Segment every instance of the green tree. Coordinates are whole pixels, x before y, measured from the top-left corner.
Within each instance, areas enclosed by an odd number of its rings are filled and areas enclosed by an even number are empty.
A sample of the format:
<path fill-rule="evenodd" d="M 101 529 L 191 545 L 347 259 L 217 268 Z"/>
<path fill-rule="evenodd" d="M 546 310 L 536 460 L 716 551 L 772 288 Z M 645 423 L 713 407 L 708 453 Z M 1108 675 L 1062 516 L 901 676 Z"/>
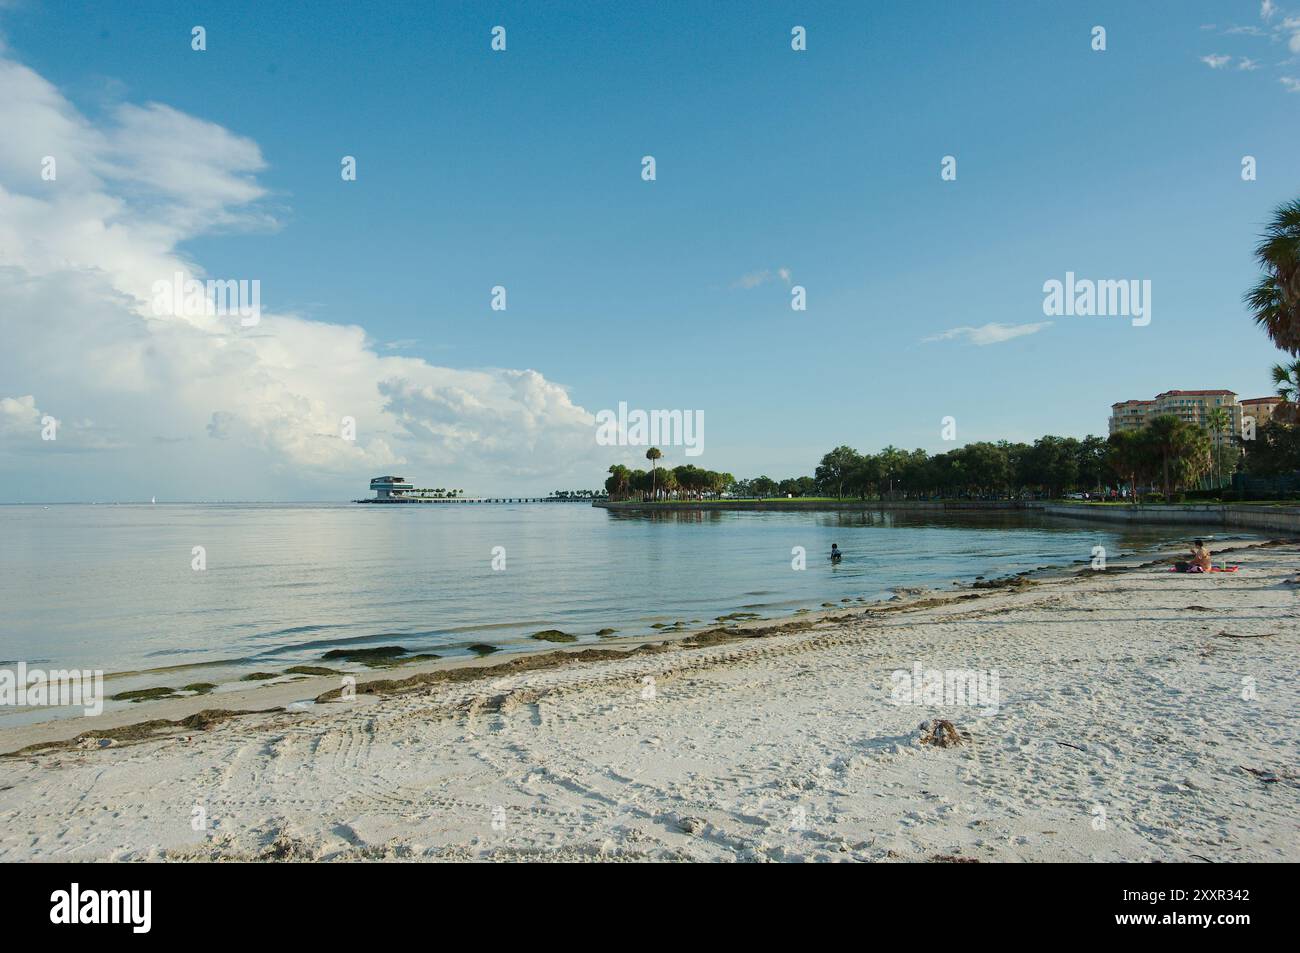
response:
<path fill-rule="evenodd" d="M 657 461 L 662 458 L 662 452 L 657 448 L 651 447 L 646 451 L 645 458 L 651 462 L 652 468 L 651 491 L 652 498 L 657 496 Z"/>
<path fill-rule="evenodd" d="M 1300 424 L 1300 359 L 1288 363 L 1276 364 L 1271 369 L 1271 375 L 1275 388 L 1275 392 L 1282 402 L 1273 409 L 1270 419 L 1282 424 Z"/>
<path fill-rule="evenodd" d="M 666 468 L 657 475 L 658 491 L 666 497 L 671 497 L 674 492 L 680 489 L 677 482 L 674 468 Z"/>
<path fill-rule="evenodd" d="M 1254 314 L 1254 318 L 1279 348 L 1293 355 L 1300 354 L 1300 198 L 1278 206 L 1255 251 L 1256 258 L 1265 274 L 1260 281 L 1246 296 L 1246 301 Z"/>
<path fill-rule="evenodd" d="M 1078 486 L 1093 491 L 1100 491 L 1107 472 L 1106 458 L 1107 452 L 1107 440 L 1089 434 L 1078 445 Z"/>
<path fill-rule="evenodd" d="M 1145 430 L 1129 430 L 1112 433 L 1107 441 L 1107 464 L 1121 482 L 1128 482 L 1131 500 L 1135 505 L 1138 501 L 1137 492 L 1138 485 L 1149 474 L 1153 458 L 1152 444 Z"/>
<path fill-rule="evenodd" d="M 858 452 L 847 446 L 843 445 L 824 455 L 820 464 L 816 469 L 815 478 L 820 485 L 829 489 L 833 487 L 837 498 L 842 498 L 844 486 L 848 476 L 860 458 Z"/>
<path fill-rule="evenodd" d="M 1201 430 L 1173 415 L 1161 415 L 1148 422 L 1146 428 L 1152 447 L 1160 462 L 1163 489 L 1166 502 L 1171 501 L 1174 488 L 1180 479 L 1185 481 L 1198 467 L 1198 457 L 1207 456 L 1208 440 Z"/>
<path fill-rule="evenodd" d="M 1300 426 L 1288 426 L 1273 419 L 1257 428 L 1255 440 L 1249 442 L 1245 458 L 1246 470 L 1253 476 L 1278 476 L 1300 471 Z"/>
<path fill-rule="evenodd" d="M 1075 439 L 1047 435 L 1036 440 L 1021 459 L 1021 478 L 1024 483 L 1042 488 L 1049 497 L 1060 495 L 1066 487 L 1073 486 L 1078 480 L 1078 454 L 1079 442 Z"/>
<path fill-rule="evenodd" d="M 977 442 L 960 448 L 959 457 L 966 478 L 968 491 L 975 495 L 986 496 L 1000 492 L 1008 483 L 1010 475 L 1009 461 L 1005 449 L 995 444 L 986 442 Z"/>
<path fill-rule="evenodd" d="M 1207 412 L 1206 417 L 1207 432 L 1211 443 L 1212 466 L 1214 485 L 1216 489 L 1222 487 L 1221 468 L 1225 434 L 1229 432 L 1231 424 L 1231 415 L 1226 407 L 1214 407 Z"/>
<path fill-rule="evenodd" d="M 611 499 L 622 499 L 627 495 L 631 487 L 631 472 L 626 466 L 619 464 L 611 465 L 608 471 L 610 475 L 605 482 L 605 488 Z"/>
<path fill-rule="evenodd" d="M 882 449 L 876 456 L 879 466 L 882 489 L 887 491 L 890 499 L 894 498 L 895 483 L 899 480 L 908 461 L 908 454 L 904 451 L 891 445 Z M 886 495 L 882 492 L 882 498 Z"/>
<path fill-rule="evenodd" d="M 879 463 L 874 456 L 856 454 L 845 477 L 845 485 L 860 499 L 865 500 L 869 494 L 875 490 L 880 478 Z"/>

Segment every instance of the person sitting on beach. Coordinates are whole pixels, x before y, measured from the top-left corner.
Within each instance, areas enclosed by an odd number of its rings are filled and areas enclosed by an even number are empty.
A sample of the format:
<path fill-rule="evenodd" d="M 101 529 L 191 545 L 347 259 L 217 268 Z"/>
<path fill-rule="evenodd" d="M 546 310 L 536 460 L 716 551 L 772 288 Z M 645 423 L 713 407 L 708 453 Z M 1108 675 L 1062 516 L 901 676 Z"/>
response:
<path fill-rule="evenodd" d="M 830 558 L 834 561 L 841 559 L 843 552 L 839 550 L 837 544 L 833 543 L 831 549 Z"/>
<path fill-rule="evenodd" d="M 1201 539 L 1195 539 L 1191 553 L 1191 561 L 1188 572 L 1209 572 L 1212 566 L 1211 555 Z"/>

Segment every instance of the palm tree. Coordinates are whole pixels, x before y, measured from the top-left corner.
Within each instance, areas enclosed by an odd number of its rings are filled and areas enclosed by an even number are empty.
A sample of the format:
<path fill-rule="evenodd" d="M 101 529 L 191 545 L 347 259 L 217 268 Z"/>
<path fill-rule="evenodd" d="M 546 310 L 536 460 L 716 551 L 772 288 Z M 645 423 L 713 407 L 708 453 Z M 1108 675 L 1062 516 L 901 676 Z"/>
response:
<path fill-rule="evenodd" d="M 1300 415 L 1297 406 L 1300 401 L 1300 359 L 1286 364 L 1278 364 L 1273 366 L 1271 373 L 1278 397 L 1282 399 L 1282 404 L 1275 408 L 1271 417 L 1281 423 L 1295 423 Z"/>
<path fill-rule="evenodd" d="M 652 463 L 652 499 L 657 495 L 657 461 L 662 458 L 662 453 L 658 448 L 650 447 L 646 452 L 645 457 Z"/>
<path fill-rule="evenodd" d="M 1162 480 L 1165 502 L 1171 502 L 1173 487 L 1178 477 L 1189 475 L 1197 469 L 1199 459 L 1208 447 L 1208 442 L 1200 429 L 1173 415 L 1161 415 L 1150 421 L 1145 429 L 1154 451 L 1161 461 Z"/>
<path fill-rule="evenodd" d="M 1213 444 L 1213 460 L 1215 487 L 1217 489 L 1221 486 L 1220 461 L 1222 446 L 1222 438 L 1225 431 L 1230 425 L 1231 417 L 1226 407 L 1214 407 L 1207 413 L 1206 419 Z"/>
<path fill-rule="evenodd" d="M 666 467 L 664 475 L 659 481 L 659 488 L 664 493 L 666 498 L 672 496 L 673 492 L 679 488 L 675 476 L 674 470 Z"/>
<path fill-rule="evenodd" d="M 1277 395 L 1285 402 L 1295 402 L 1300 395 L 1300 359 L 1287 364 L 1274 365 L 1271 372 Z"/>
<path fill-rule="evenodd" d="M 1300 199 L 1278 206 L 1254 254 L 1266 274 L 1247 295 L 1245 299 L 1254 314 L 1256 322 L 1262 326 L 1277 346 L 1293 355 L 1300 354 Z"/>

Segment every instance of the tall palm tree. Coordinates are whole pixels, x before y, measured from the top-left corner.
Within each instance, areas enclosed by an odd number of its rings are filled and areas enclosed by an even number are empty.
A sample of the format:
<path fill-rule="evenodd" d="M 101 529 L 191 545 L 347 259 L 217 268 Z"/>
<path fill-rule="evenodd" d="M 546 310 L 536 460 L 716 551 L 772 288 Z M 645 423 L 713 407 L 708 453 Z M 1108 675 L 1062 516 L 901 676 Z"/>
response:
<path fill-rule="evenodd" d="M 1278 347 L 1294 355 L 1300 354 L 1300 198 L 1277 207 L 1254 254 L 1266 274 L 1246 296 L 1245 300 L 1254 313 L 1256 322 L 1262 326 Z"/>
<path fill-rule="evenodd" d="M 1230 425 L 1231 417 L 1226 407 L 1215 407 L 1208 411 L 1206 418 L 1213 446 L 1213 463 L 1215 486 L 1217 490 L 1221 485 L 1220 460 L 1224 433 Z"/>
<path fill-rule="evenodd" d="M 662 453 L 658 448 L 650 447 L 646 452 L 645 457 L 652 463 L 652 498 L 657 497 L 657 461 L 662 458 Z"/>

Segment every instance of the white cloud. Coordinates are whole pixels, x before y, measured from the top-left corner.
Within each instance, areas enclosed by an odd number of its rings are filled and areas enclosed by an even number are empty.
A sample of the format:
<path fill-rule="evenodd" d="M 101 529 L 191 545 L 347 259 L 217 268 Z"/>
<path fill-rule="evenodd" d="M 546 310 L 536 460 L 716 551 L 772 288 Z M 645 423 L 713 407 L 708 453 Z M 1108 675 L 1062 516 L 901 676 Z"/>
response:
<path fill-rule="evenodd" d="M 156 479 L 159 471 L 189 483 L 172 496 L 258 498 L 282 498 L 305 488 L 357 488 L 377 472 L 401 466 L 414 479 L 493 491 L 514 475 L 521 490 L 577 473 L 575 485 L 587 486 L 603 468 L 591 414 L 572 403 L 566 390 L 533 370 L 487 369 L 470 371 L 438 366 L 372 344 L 361 326 L 328 324 L 268 307 L 275 294 L 263 281 L 261 323 L 243 328 L 235 317 L 156 314 L 151 308 L 153 282 L 173 276 L 206 277 L 178 248 L 204 232 L 274 228 L 277 222 L 261 206 L 268 193 L 254 178 L 266 165 L 256 142 L 158 103 L 119 106 L 102 120 L 89 120 L 34 70 L 0 56 L 0 129 L 22 130 L 22 135 L 0 136 L 0 466 L 32 465 L 29 440 L 32 417 L 43 411 L 69 422 L 44 449 L 118 451 L 98 456 L 94 465 L 121 485 Z M 356 442 L 339 437 L 344 416 L 356 418 Z M 45 182 L 40 174 L 45 156 L 55 158 L 57 179 Z M 247 274 L 215 277 L 255 279 L 257 261 L 249 261 Z"/>
<path fill-rule="evenodd" d="M 39 439 L 41 413 L 37 407 L 33 395 L 27 395 L 15 398 L 0 397 L 0 436 L 33 440 Z"/>
<path fill-rule="evenodd" d="M 1294 77 L 1284 76 L 1279 79 L 1280 83 L 1284 86 L 1289 93 L 1300 93 L 1300 80 Z"/>
<path fill-rule="evenodd" d="M 771 275 L 770 270 L 765 269 L 761 271 L 752 272 L 742 276 L 733 283 L 732 288 L 751 289 L 760 285 L 771 279 Z"/>
<path fill-rule="evenodd" d="M 980 346 L 1000 343 L 1016 338 L 1036 333 L 1052 325 L 1051 321 L 1013 325 L 998 323 L 989 323 L 979 327 L 957 327 L 923 339 L 922 343 L 950 340 L 961 340 Z"/>
<path fill-rule="evenodd" d="M 1260 17 L 1266 21 L 1271 20 L 1277 12 L 1277 8 L 1273 0 L 1262 0 L 1260 10 Z"/>
<path fill-rule="evenodd" d="M 1244 71 L 1254 71 L 1260 68 L 1259 62 L 1247 57 L 1243 57 L 1239 60 L 1238 69 Z"/>
<path fill-rule="evenodd" d="M 787 267 L 782 267 L 775 269 L 764 269 L 752 272 L 742 276 L 732 283 L 732 287 L 748 290 L 759 286 L 773 280 L 780 280 L 788 286 L 792 280 L 792 271 Z"/>
<path fill-rule="evenodd" d="M 1201 57 L 1201 61 L 1205 63 L 1212 69 L 1221 69 L 1231 62 L 1232 58 L 1231 56 L 1220 54 L 1212 54 Z"/>

